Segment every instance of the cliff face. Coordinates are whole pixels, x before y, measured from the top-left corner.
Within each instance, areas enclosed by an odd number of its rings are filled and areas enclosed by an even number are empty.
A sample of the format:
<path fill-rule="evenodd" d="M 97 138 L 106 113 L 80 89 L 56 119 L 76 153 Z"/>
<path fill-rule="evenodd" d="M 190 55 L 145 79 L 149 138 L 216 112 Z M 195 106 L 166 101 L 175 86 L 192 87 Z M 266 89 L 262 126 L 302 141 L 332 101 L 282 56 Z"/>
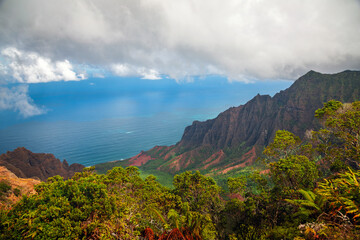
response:
<path fill-rule="evenodd" d="M 322 74 L 311 71 L 300 78 L 288 89 L 277 94 L 272 98 L 269 96 L 262 96 L 258 95 L 244 105 L 237 107 L 231 108 L 220 114 L 217 118 L 203 122 L 196 121 L 185 129 L 182 139 L 177 145 L 186 149 L 190 149 L 204 145 L 209 145 L 221 150 L 226 147 L 234 147 L 244 142 L 247 146 L 260 145 L 267 145 L 274 136 L 276 131 L 280 129 L 284 129 L 292 132 L 301 137 L 302 137 L 307 129 L 318 127 L 317 123 L 314 118 L 314 111 L 323 106 L 323 103 L 333 99 L 345 102 L 351 102 L 360 99 L 360 72 L 348 71 L 332 75 L 328 74 Z"/>
<path fill-rule="evenodd" d="M 215 174 L 226 173 L 232 170 L 246 166 L 251 165 L 262 148 L 271 142 L 277 130 L 288 130 L 303 138 L 306 130 L 319 128 L 319 124 L 314 117 L 315 110 L 322 107 L 323 103 L 332 99 L 344 102 L 352 102 L 360 99 L 360 71 L 346 71 L 336 74 L 323 74 L 311 71 L 295 81 L 291 87 L 278 93 L 274 97 L 258 95 L 244 105 L 231 108 L 221 113 L 215 118 L 204 122 L 194 121 L 192 125 L 186 128 L 180 142 L 170 147 L 156 147 L 141 154 L 142 158 L 147 157 L 147 161 L 142 163 L 141 168 L 146 169 L 155 169 L 175 173 L 187 170 L 201 170 Z M 131 161 L 126 161 L 117 164 L 125 166 L 133 165 Z"/>
<path fill-rule="evenodd" d="M 85 167 L 80 164 L 72 164 L 69 166 L 65 159 L 63 163 L 52 154 L 40 153 L 34 153 L 22 147 L 23 148 L 18 148 L 11 152 L 9 150 L 7 153 L 0 155 L 0 165 L 5 167 L 12 172 L 18 177 L 23 178 L 37 178 L 43 181 L 52 176 L 59 175 L 65 178 L 69 178 L 73 176 L 75 172 L 80 172 Z"/>

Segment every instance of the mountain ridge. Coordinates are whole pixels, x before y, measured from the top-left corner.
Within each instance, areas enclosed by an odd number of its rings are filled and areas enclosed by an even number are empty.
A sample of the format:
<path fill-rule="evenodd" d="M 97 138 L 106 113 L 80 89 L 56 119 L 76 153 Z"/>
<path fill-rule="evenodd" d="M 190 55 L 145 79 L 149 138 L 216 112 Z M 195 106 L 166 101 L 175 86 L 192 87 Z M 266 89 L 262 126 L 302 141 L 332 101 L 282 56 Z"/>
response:
<path fill-rule="evenodd" d="M 256 144 L 263 144 L 267 145 L 274 135 L 276 131 L 272 131 L 270 134 L 265 132 L 262 133 L 256 132 L 257 136 L 246 136 L 252 133 L 258 126 L 257 118 L 281 118 L 281 114 L 289 114 L 294 117 L 303 111 L 311 111 L 311 115 L 306 117 L 306 121 L 314 121 L 313 113 L 322 103 L 334 98 L 340 101 L 353 101 L 350 96 L 340 97 L 346 94 L 333 94 L 327 93 L 323 96 L 319 95 L 320 97 L 317 102 L 311 101 L 305 102 L 302 96 L 293 96 L 295 92 L 304 91 L 304 85 L 314 84 L 315 79 L 318 81 L 320 76 L 341 76 L 354 73 L 354 71 L 345 71 L 334 75 L 328 74 L 321 74 L 314 71 L 310 71 L 296 81 L 287 90 L 279 92 L 272 97 L 268 95 L 257 95 L 245 104 L 237 107 L 233 107 L 221 113 L 214 119 L 208 120 L 204 122 L 195 122 L 191 125 L 186 127 L 182 138 L 177 145 L 188 147 L 194 146 L 199 146 L 198 142 L 191 139 L 192 136 L 203 140 L 200 145 L 208 144 L 222 148 L 228 145 L 233 145 L 231 137 L 217 139 L 209 130 L 209 125 L 218 129 L 225 120 L 234 121 L 234 118 L 239 120 L 236 115 L 242 114 L 241 122 L 245 124 L 246 121 L 254 120 L 256 124 L 246 123 L 248 130 L 239 129 L 241 125 L 238 124 L 236 131 L 243 130 L 243 134 L 238 134 L 234 133 L 228 129 L 223 129 L 222 134 L 227 133 L 237 136 L 244 136 L 246 141 L 251 145 Z M 299 126 L 281 126 L 281 121 L 274 121 L 275 124 L 279 124 L 279 126 L 268 124 L 267 128 L 271 129 L 275 128 L 279 129 L 284 128 L 298 135 L 303 136 L 305 132 L 303 127 L 298 130 Z M 306 97 L 306 100 L 319 94 L 311 92 L 311 87 Z M 195 130 L 192 128 L 204 128 L 198 125 L 204 125 L 208 131 L 203 136 L 203 129 Z M 213 122 L 221 117 L 221 121 L 217 125 Z M 360 96 L 359 91 L 357 86 L 356 96 Z M 240 140 L 235 140 L 235 144 L 239 144 Z M 273 107 L 274 101 L 278 106 Z M 268 117 L 264 115 L 267 111 Z M 288 123 L 285 121 L 285 125 Z"/>
<path fill-rule="evenodd" d="M 298 79 L 287 89 L 279 92 L 272 97 L 268 95 L 257 95 L 245 104 L 225 110 L 215 118 L 201 122 L 196 120 L 191 125 L 186 127 L 180 141 L 172 146 L 157 146 L 147 151 L 141 153 L 142 162 L 136 165 L 141 169 L 162 171 L 174 174 L 188 170 L 199 170 L 211 174 L 217 174 L 243 168 L 246 163 L 253 164 L 254 160 L 253 153 L 257 156 L 262 152 L 263 147 L 270 143 L 277 130 L 288 130 L 302 138 L 307 130 L 320 128 L 320 124 L 314 117 L 314 111 L 323 106 L 323 103 L 333 99 L 344 102 L 352 102 L 360 99 L 360 71 L 353 71 L 347 70 L 336 74 L 326 74 L 310 71 Z M 112 166 L 130 166 L 140 156 L 138 155 L 122 162 L 114 162 Z M 97 168 L 102 169 L 105 165 L 98 164 Z"/>
<path fill-rule="evenodd" d="M 80 172 L 84 167 L 83 165 L 76 163 L 69 165 L 66 160 L 62 162 L 58 159 L 52 154 L 44 153 L 34 153 L 27 149 L 23 147 L 19 147 L 13 151 L 9 151 L 6 153 L 0 155 L 0 165 L 5 167 L 12 172 L 19 178 L 32 178 L 39 179 L 45 181 L 49 177 L 59 175 L 65 178 L 69 178 L 73 176 L 75 172 Z"/>

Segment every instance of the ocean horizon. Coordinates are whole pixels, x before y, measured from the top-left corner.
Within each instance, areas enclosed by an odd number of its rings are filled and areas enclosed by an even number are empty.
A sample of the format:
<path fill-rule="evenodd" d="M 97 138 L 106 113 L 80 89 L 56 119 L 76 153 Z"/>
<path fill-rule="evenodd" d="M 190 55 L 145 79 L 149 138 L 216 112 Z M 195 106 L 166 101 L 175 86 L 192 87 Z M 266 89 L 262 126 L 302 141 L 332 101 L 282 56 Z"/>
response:
<path fill-rule="evenodd" d="M 29 95 L 35 104 L 46 112 L 40 115 L 26 118 L 22 117 L 16 112 L 8 110 L 0 112 L 0 154 L 11 151 L 19 147 L 24 147 L 35 153 L 51 153 L 61 160 L 65 159 L 70 163 L 78 163 L 89 166 L 104 162 L 120 160 L 134 156 L 143 150 L 147 150 L 157 145 L 172 145 L 180 141 L 185 127 L 192 124 L 194 120 L 202 121 L 213 118 L 230 107 L 237 106 L 245 103 L 258 94 L 267 94 L 272 96 L 276 93 L 289 87 L 293 81 L 280 81 L 247 83 L 239 82 L 228 82 L 226 78 L 215 76 L 209 76 L 205 79 L 197 78 L 192 82 L 177 83 L 174 79 L 146 80 L 139 78 L 122 78 L 118 77 L 96 78 L 80 81 L 42 83 L 29 85 Z"/>

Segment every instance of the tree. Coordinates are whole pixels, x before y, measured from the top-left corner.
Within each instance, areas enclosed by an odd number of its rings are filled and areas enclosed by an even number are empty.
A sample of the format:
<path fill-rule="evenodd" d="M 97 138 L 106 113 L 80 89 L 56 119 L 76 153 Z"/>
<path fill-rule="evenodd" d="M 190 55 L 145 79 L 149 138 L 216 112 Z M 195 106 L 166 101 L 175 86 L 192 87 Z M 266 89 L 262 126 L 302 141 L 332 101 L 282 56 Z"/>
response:
<path fill-rule="evenodd" d="M 220 197 L 220 193 L 221 189 L 212 178 L 201 175 L 199 171 L 192 173 L 188 171 L 174 177 L 173 184 L 175 188 L 174 193 L 179 196 L 180 196 L 185 205 L 182 209 L 181 214 L 185 217 L 188 222 L 187 226 L 194 230 L 199 229 L 201 237 L 204 239 L 211 239 L 216 237 L 216 227 L 219 221 L 218 216 L 223 207 L 223 203 Z"/>
<path fill-rule="evenodd" d="M 285 158 L 269 164 L 271 177 L 274 183 L 285 191 L 291 190 L 306 189 L 312 189 L 318 177 L 318 170 L 316 165 L 314 161 L 309 160 L 306 156 L 298 155 L 292 155 Z"/>
<path fill-rule="evenodd" d="M 288 156 L 297 154 L 298 151 L 301 145 L 301 141 L 299 137 L 296 136 L 292 133 L 285 130 L 278 130 L 275 135 L 273 142 L 268 145 L 265 149 L 263 153 L 267 158 L 266 157 L 267 162 L 270 162 L 275 161 L 279 159 L 288 157 Z"/>
<path fill-rule="evenodd" d="M 273 142 L 266 147 L 263 153 L 266 157 L 265 160 L 270 170 L 270 175 L 273 182 L 276 186 L 284 191 L 293 191 L 300 189 L 311 189 L 314 185 L 315 182 L 318 177 L 318 170 L 313 157 L 313 150 L 311 145 L 300 140 L 300 138 L 289 132 L 284 130 L 277 131 Z"/>
<path fill-rule="evenodd" d="M 332 100 L 324 104 L 324 107 L 316 111 L 315 115 L 323 124 L 325 128 L 313 133 L 313 142 L 318 152 L 321 156 L 323 160 L 331 165 L 331 170 L 335 172 L 346 170 L 348 165 L 354 169 L 360 169 L 360 101 L 356 102 L 343 104 L 340 102 Z"/>
<path fill-rule="evenodd" d="M 173 184 L 175 188 L 174 193 L 181 197 L 182 201 L 189 203 L 190 209 L 192 211 L 197 211 L 201 213 L 210 213 L 210 214 L 218 212 L 221 209 L 222 203 L 219 196 L 221 190 L 216 183 L 212 178 L 201 175 L 199 171 L 192 173 L 188 171 L 174 177 Z"/>

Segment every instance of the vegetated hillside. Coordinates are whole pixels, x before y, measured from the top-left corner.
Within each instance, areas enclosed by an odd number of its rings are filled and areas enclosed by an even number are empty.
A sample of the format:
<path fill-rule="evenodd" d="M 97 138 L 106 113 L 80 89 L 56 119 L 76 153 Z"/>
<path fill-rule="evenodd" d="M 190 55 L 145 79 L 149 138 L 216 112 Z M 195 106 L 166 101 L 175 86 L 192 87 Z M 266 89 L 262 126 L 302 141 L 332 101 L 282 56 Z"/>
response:
<path fill-rule="evenodd" d="M 30 178 L 19 178 L 13 173 L 6 168 L 0 165 L 0 209 L 10 205 L 20 200 L 24 194 L 25 195 L 34 194 L 35 192 L 34 186 L 41 181 Z"/>
<path fill-rule="evenodd" d="M 62 162 L 58 159 L 52 154 L 40 153 L 33 153 L 25 148 L 21 147 L 12 151 L 8 151 L 7 153 L 0 155 L 0 165 L 5 167 L 12 172 L 18 177 L 23 178 L 37 178 L 43 181 L 52 176 L 59 175 L 65 178 L 69 178 L 73 176 L 75 172 L 81 172 L 84 166 L 76 163 L 69 165 L 66 160 Z"/>
<path fill-rule="evenodd" d="M 323 74 L 311 71 L 295 81 L 291 87 L 271 97 L 267 95 L 258 95 L 244 105 L 231 108 L 219 114 L 216 118 L 202 122 L 196 121 L 185 129 L 182 139 L 174 146 L 158 146 L 124 161 L 100 164 L 95 167 L 101 172 L 116 166 L 137 166 L 146 171 L 161 171 L 173 174 L 188 170 L 197 170 L 214 175 L 230 173 L 242 168 L 253 165 L 257 157 L 262 150 L 273 138 L 277 130 L 288 130 L 301 137 L 310 129 L 318 129 L 319 124 L 314 117 L 314 111 L 323 106 L 323 103 L 332 99 L 344 102 L 352 102 L 360 99 L 360 71 L 346 71 L 335 74 Z"/>
<path fill-rule="evenodd" d="M 219 187 L 213 178 L 202 174 L 198 171 L 193 173 L 188 171 L 175 175 L 173 179 L 173 189 L 161 186 L 153 175 L 143 179 L 135 166 L 114 168 L 105 174 L 98 174 L 93 171 L 95 167 L 86 168 L 80 173 L 76 173 L 71 179 L 65 180 L 57 175 L 35 186 L 36 194 L 25 197 L 15 204 L 0 210 L 0 239 L 121 239 L 174 240 L 184 239 L 203 240 L 230 239 L 234 240 L 247 239 L 299 240 L 314 239 L 333 240 L 331 239 L 356 240 L 360 239 L 360 137 L 360 101 L 347 103 L 331 100 L 314 113 L 322 125 L 320 130 L 309 132 L 303 140 L 286 130 L 277 131 L 273 141 L 264 149 L 264 163 L 268 170 L 265 174 L 255 170 L 245 176 L 231 177 L 226 180 L 226 188 Z M 8 194 L 10 186 L 0 180 L 0 194 Z M 145 157 L 140 154 L 136 159 L 146 161 Z"/>

